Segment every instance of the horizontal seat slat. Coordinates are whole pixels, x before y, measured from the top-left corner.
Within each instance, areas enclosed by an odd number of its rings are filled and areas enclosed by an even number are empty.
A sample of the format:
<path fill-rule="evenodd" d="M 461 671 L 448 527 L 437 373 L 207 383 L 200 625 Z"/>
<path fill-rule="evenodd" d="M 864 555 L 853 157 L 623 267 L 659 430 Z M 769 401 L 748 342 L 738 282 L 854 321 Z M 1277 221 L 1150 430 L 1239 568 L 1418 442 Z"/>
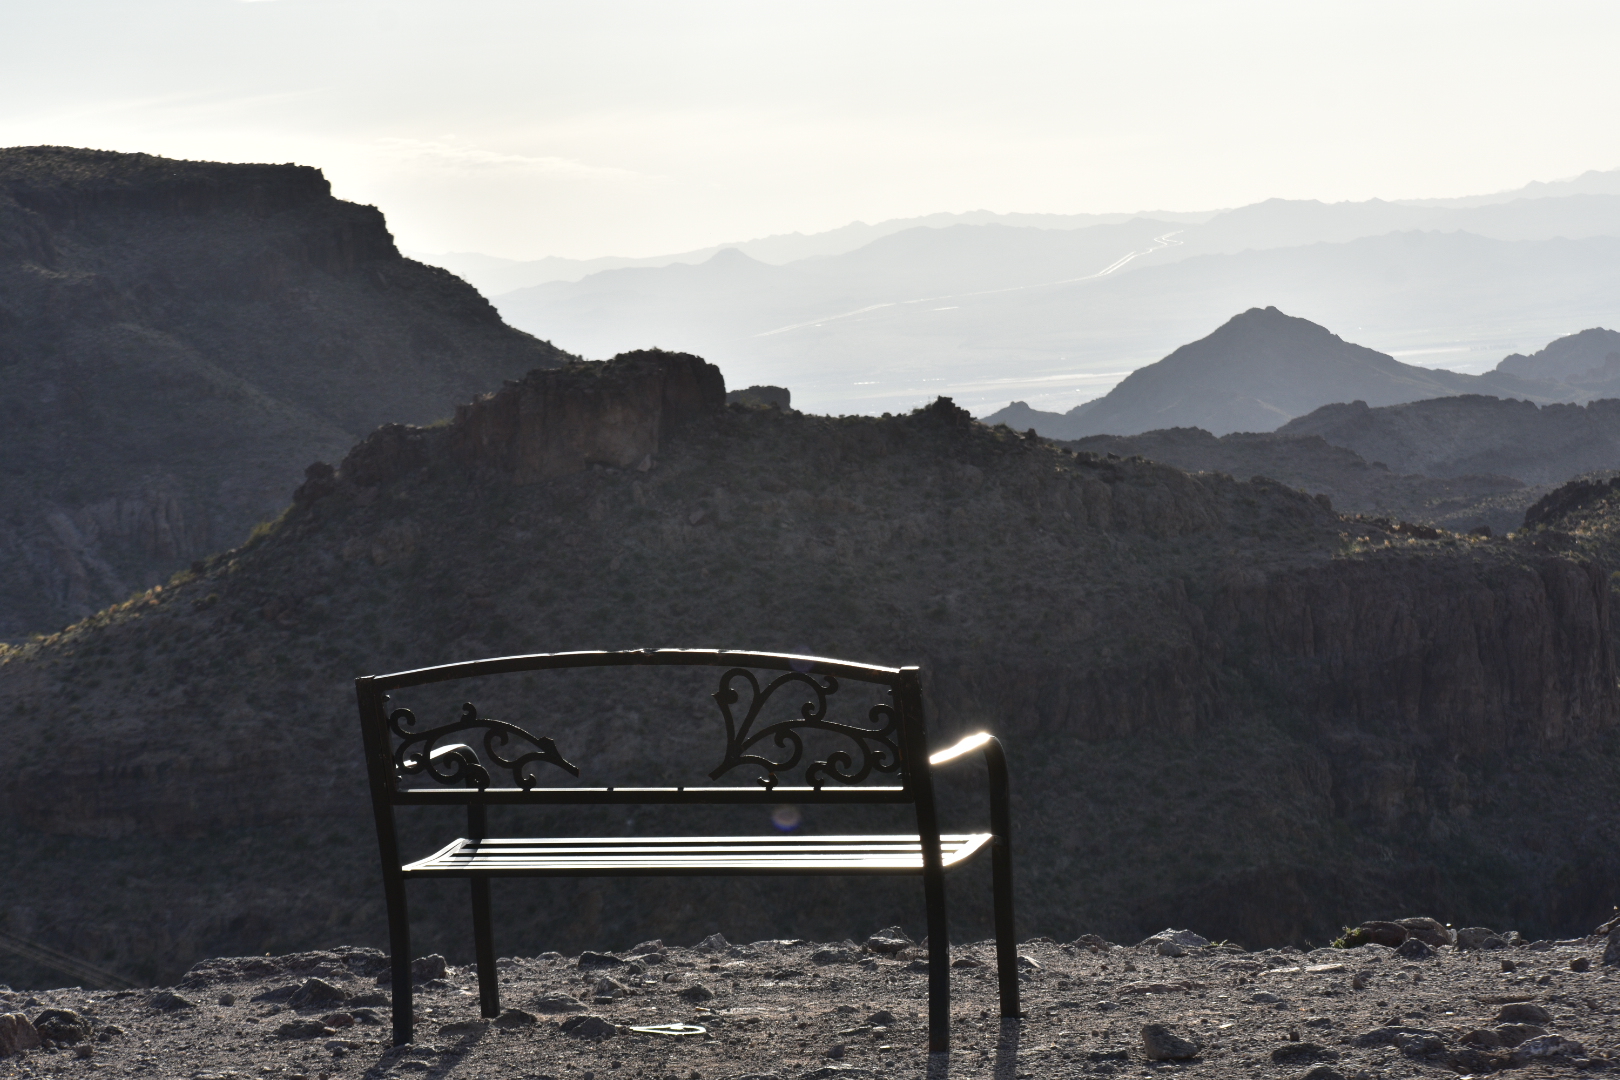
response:
<path fill-rule="evenodd" d="M 920 873 L 923 867 L 921 841 L 917 835 L 878 835 L 874 836 L 738 837 L 514 838 L 460 839 L 430 856 L 402 867 L 404 873 L 414 876 L 631 874 L 662 875 L 718 873 Z M 941 861 L 947 868 L 968 858 L 992 838 L 989 833 L 941 836 Z"/>

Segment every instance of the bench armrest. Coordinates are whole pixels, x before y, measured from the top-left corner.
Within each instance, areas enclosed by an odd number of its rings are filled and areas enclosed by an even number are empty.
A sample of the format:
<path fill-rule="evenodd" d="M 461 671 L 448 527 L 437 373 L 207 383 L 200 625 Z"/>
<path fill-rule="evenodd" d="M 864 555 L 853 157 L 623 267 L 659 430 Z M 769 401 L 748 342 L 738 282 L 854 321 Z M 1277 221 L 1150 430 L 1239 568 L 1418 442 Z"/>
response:
<path fill-rule="evenodd" d="M 992 835 L 992 871 L 995 893 L 995 923 L 1002 1017 L 1019 1017 L 1023 1015 L 1019 998 L 1012 880 L 1010 806 L 1008 772 L 1002 745 L 996 737 L 987 732 L 979 732 L 965 737 L 952 746 L 929 756 L 929 766 L 945 765 L 981 749 L 987 766 Z"/>
<path fill-rule="evenodd" d="M 995 737 L 985 731 L 965 737 L 952 746 L 930 755 L 929 764 L 936 766 L 945 764 L 995 741 Z"/>

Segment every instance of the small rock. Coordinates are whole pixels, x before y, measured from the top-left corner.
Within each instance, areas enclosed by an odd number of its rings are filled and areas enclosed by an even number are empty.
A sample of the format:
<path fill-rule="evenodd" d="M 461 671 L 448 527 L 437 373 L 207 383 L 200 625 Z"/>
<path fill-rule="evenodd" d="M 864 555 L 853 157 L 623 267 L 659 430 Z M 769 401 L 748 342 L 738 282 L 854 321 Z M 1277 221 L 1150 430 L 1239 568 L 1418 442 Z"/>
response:
<path fill-rule="evenodd" d="M 494 1026 L 505 1029 L 513 1029 L 531 1026 L 537 1023 L 537 1017 L 533 1014 L 520 1009 L 510 1008 L 504 1010 L 494 1021 Z"/>
<path fill-rule="evenodd" d="M 1586 972 L 1590 970 L 1591 965 L 1590 958 L 1583 956 L 1572 958 L 1569 964 L 1570 970 L 1577 972 Z"/>
<path fill-rule="evenodd" d="M 1556 1035 L 1549 1034 L 1528 1040 L 1520 1045 L 1513 1051 L 1512 1060 L 1518 1064 L 1524 1064 L 1532 1061 L 1554 1057 L 1563 1058 L 1577 1058 L 1585 1056 L 1585 1050 L 1581 1043 Z"/>
<path fill-rule="evenodd" d="M 1258 1004 L 1274 1004 L 1279 1003 L 1283 1000 L 1276 995 L 1268 992 L 1261 991 L 1251 994 L 1247 1001 Z"/>
<path fill-rule="evenodd" d="M 714 933 L 699 942 L 694 948 L 699 951 L 712 952 L 724 952 L 730 948 L 730 944 L 721 933 Z"/>
<path fill-rule="evenodd" d="M 20 1013 L 0 1013 L 0 1057 L 40 1047 L 41 1042 L 40 1035 L 28 1018 Z"/>
<path fill-rule="evenodd" d="M 1186 949 L 1203 948 L 1210 944 L 1209 940 L 1189 930 L 1177 930 L 1168 928 L 1145 939 L 1139 943 L 1139 947 L 1152 946 L 1160 942 L 1167 941 L 1181 946 Z"/>
<path fill-rule="evenodd" d="M 1149 1024 L 1142 1027 L 1141 1032 L 1145 1057 L 1152 1061 L 1186 1060 L 1197 1056 L 1201 1048 L 1197 1043 L 1177 1036 L 1167 1026 L 1160 1024 Z"/>
<path fill-rule="evenodd" d="M 1335 1060 L 1338 1056 L 1336 1052 L 1327 1049 L 1316 1043 L 1307 1041 L 1292 1041 L 1274 1049 L 1270 1056 L 1274 1063 L 1285 1064 L 1308 1060 Z"/>
<path fill-rule="evenodd" d="M 1416 937 L 1432 947 L 1437 948 L 1455 943 L 1455 936 L 1446 926 L 1434 919 L 1425 917 L 1397 919 L 1397 924 L 1407 931 L 1411 937 Z"/>
<path fill-rule="evenodd" d="M 161 1011 L 172 1011 L 187 1008 L 196 1008 L 196 1003 L 170 990 L 161 990 L 147 1000 L 150 1006 Z"/>
<path fill-rule="evenodd" d="M 951 966 L 954 968 L 978 968 L 986 966 L 983 961 L 970 957 L 960 957 L 952 961 Z"/>
<path fill-rule="evenodd" d="M 1304 1022 L 1306 1026 L 1311 1027 L 1328 1028 L 1334 1026 L 1334 1022 L 1330 1017 L 1324 1016 L 1317 1016 L 1309 1018 Z"/>
<path fill-rule="evenodd" d="M 281 1024 L 276 1031 L 276 1037 L 282 1039 L 306 1039 L 328 1035 L 332 1033 L 321 1021 L 313 1019 L 300 1019 Z"/>
<path fill-rule="evenodd" d="M 110 1024 L 102 1025 L 95 1040 L 100 1043 L 106 1043 L 117 1037 L 122 1036 L 126 1034 L 124 1030 L 116 1025 Z"/>
<path fill-rule="evenodd" d="M 1344 1075 L 1337 1070 L 1327 1065 L 1318 1064 L 1301 1074 L 1298 1080 L 1345 1080 Z"/>
<path fill-rule="evenodd" d="M 870 1070 L 854 1066 L 828 1064 L 802 1074 L 802 1080 L 861 1080 L 874 1075 Z"/>
<path fill-rule="evenodd" d="M 846 1047 L 842 1044 L 835 1044 L 827 1049 L 823 1055 L 834 1060 L 841 1060 L 845 1053 Z"/>
<path fill-rule="evenodd" d="M 876 1026 L 886 1027 L 894 1025 L 896 1021 L 895 1015 L 891 1012 L 887 1010 L 880 1010 L 873 1013 L 866 1018 L 864 1022 Z"/>
<path fill-rule="evenodd" d="M 1615 925 L 1608 932 L 1606 947 L 1601 961 L 1602 965 L 1620 965 L 1620 925 Z"/>
<path fill-rule="evenodd" d="M 574 1037 L 595 1040 L 619 1035 L 619 1027 L 599 1016 L 591 1015 L 572 1016 L 561 1023 L 560 1030 Z"/>
<path fill-rule="evenodd" d="M 355 1025 L 355 1017 L 349 1012 L 334 1012 L 321 1017 L 321 1021 L 327 1028 L 338 1029 Z"/>
<path fill-rule="evenodd" d="M 217 1002 L 218 1006 L 227 1007 L 234 1006 L 237 1000 L 234 994 L 228 992 L 218 995 Z"/>
<path fill-rule="evenodd" d="M 1396 954 L 1406 959 L 1413 960 L 1421 960 L 1432 959 L 1436 954 L 1434 949 L 1422 939 L 1413 935 L 1396 948 Z"/>
<path fill-rule="evenodd" d="M 594 999 L 599 1003 L 606 1003 L 627 995 L 628 989 L 625 985 L 610 977 L 604 976 L 593 985 L 591 993 Z"/>
<path fill-rule="evenodd" d="M 1503 1045 L 1501 1038 L 1497 1032 L 1489 1029 L 1475 1029 L 1463 1035 L 1459 1041 L 1467 1045 L 1480 1048 L 1494 1048 Z"/>
<path fill-rule="evenodd" d="M 481 1019 L 456 1021 L 442 1025 L 437 1029 L 437 1034 L 442 1038 L 459 1040 L 481 1036 L 488 1028 L 489 1022 Z"/>
<path fill-rule="evenodd" d="M 1529 1039 L 1549 1034 L 1544 1028 L 1533 1024 L 1519 1023 L 1499 1024 L 1491 1033 L 1496 1039 L 1497 1045 L 1513 1047 Z"/>
<path fill-rule="evenodd" d="M 811 958 L 814 963 L 821 965 L 852 962 L 855 958 L 855 954 L 848 949 L 828 947 L 817 950 Z"/>
<path fill-rule="evenodd" d="M 300 1008 L 312 1005 L 342 1002 L 348 998 L 348 992 L 320 978 L 312 977 L 305 981 L 288 1000 L 287 1004 L 292 1008 Z"/>
<path fill-rule="evenodd" d="M 368 1025 L 378 1025 L 382 1022 L 375 1011 L 370 1008 L 352 1008 L 349 1014 L 357 1023 Z"/>
<path fill-rule="evenodd" d="M 33 1019 L 33 1026 L 42 1040 L 49 1040 L 59 1045 L 72 1045 L 88 1039 L 92 1033 L 93 1022 L 74 1011 L 52 1008 L 45 1010 Z"/>
<path fill-rule="evenodd" d="M 623 966 L 626 962 L 609 954 L 590 951 L 581 952 L 577 965 L 580 969 L 607 968 Z"/>
<path fill-rule="evenodd" d="M 1404 927 L 1395 922 L 1373 920 L 1361 924 L 1357 929 L 1360 933 L 1353 935 L 1358 939 L 1357 944 L 1368 942 L 1393 948 L 1402 944 L 1411 935 Z"/>
<path fill-rule="evenodd" d="M 691 1003 L 699 1003 L 712 1000 L 714 996 L 713 992 L 701 984 L 693 984 L 678 990 L 678 996 Z"/>
<path fill-rule="evenodd" d="M 1552 1021 L 1551 1013 L 1543 1007 L 1530 1002 L 1519 1002 L 1503 1005 L 1499 1010 L 1496 1017 L 1497 1023 L 1522 1023 L 1539 1025 Z"/>
<path fill-rule="evenodd" d="M 300 989 L 292 984 L 280 987 L 269 989 L 253 996 L 250 1001 L 257 1003 L 262 1002 L 282 1003 L 287 1001 Z"/>
<path fill-rule="evenodd" d="M 417 982 L 426 982 L 436 979 L 442 979 L 447 972 L 448 966 L 444 956 L 437 954 L 432 954 L 427 956 L 417 958 L 412 961 L 411 967 L 413 980 Z"/>
<path fill-rule="evenodd" d="M 1154 950 L 1157 955 L 1176 958 L 1185 957 L 1188 953 L 1187 949 L 1174 941 L 1162 940 L 1156 943 Z"/>
<path fill-rule="evenodd" d="M 585 1012 L 587 1007 L 576 998 L 563 994 L 553 993 L 542 996 L 535 1001 L 535 1007 L 538 1012 L 547 1014 L 570 1013 L 578 1013 Z"/>
<path fill-rule="evenodd" d="M 368 993 L 356 995 L 350 998 L 347 1003 L 351 1007 L 385 1007 L 390 1005 L 390 996 L 379 992 L 368 992 Z"/>
<path fill-rule="evenodd" d="M 1517 966 L 1513 960 L 1503 958 L 1500 962 L 1500 970 L 1504 973 L 1511 973 L 1517 971 Z"/>
<path fill-rule="evenodd" d="M 900 926 L 893 926 L 876 932 L 868 937 L 865 944 L 870 951 L 882 954 L 893 955 L 913 946 L 915 943 Z"/>
<path fill-rule="evenodd" d="M 1480 927 L 1459 928 L 1455 933 L 1455 944 L 1459 949 L 1470 950 L 1481 950 L 1506 948 L 1508 943 L 1504 938 L 1488 928 Z"/>

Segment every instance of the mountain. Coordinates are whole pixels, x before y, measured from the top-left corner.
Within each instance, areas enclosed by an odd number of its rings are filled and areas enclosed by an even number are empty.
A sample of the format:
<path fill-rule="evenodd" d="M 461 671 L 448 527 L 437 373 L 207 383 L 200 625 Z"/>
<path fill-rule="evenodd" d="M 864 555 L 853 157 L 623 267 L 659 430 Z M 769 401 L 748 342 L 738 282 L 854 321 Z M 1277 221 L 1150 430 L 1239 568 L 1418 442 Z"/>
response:
<path fill-rule="evenodd" d="M 240 547 L 54 635 L 0 649 L 0 704 L 9 743 L 0 764 L 0 859 L 27 872 L 0 875 L 0 930 L 140 980 L 172 978 L 196 959 L 385 941 L 374 837 L 351 688 L 354 676 L 480 656 L 587 648 L 732 646 L 922 664 L 934 741 L 989 726 L 1007 740 L 1021 919 L 1063 940 L 1085 930 L 1124 940 L 1174 924 L 1252 945 L 1325 941 L 1370 911 L 1426 911 L 1458 925 L 1514 926 L 1530 937 L 1567 936 L 1607 916 L 1620 880 L 1613 817 L 1592 812 L 1620 798 L 1620 692 L 1609 620 L 1615 529 L 1584 534 L 1576 551 L 1550 526 L 1526 542 L 1411 531 L 1347 518 L 1286 485 L 1073 452 L 978 424 L 946 399 L 904 416 L 830 418 L 763 405 L 726 404 L 719 371 L 690 355 L 649 352 L 537 372 L 462 407 L 446 425 L 381 427 L 333 467 L 314 465 L 286 513 Z M 500 954 L 707 935 L 831 940 L 916 916 L 916 889 L 880 881 L 592 880 L 496 884 Z M 667 681 L 653 671 L 529 684 L 491 677 L 466 692 L 482 711 L 543 727 L 595 783 L 702 783 L 722 739 L 709 679 Z M 772 829 L 765 815 L 725 807 L 688 818 L 613 808 L 530 819 L 491 814 L 496 829 L 662 831 Z M 468 957 L 464 886 L 412 887 L 417 949 Z M 954 931 L 967 941 L 988 932 L 987 891 L 971 872 L 952 889 Z M 942 780 L 946 827 L 964 824 L 978 776 Z M 422 718 L 454 716 L 462 696 L 399 694 Z M 4 956 L 0 981 L 34 986 L 50 976 Z M 835 832 L 875 824 L 817 811 L 805 828 Z M 430 835 L 406 817 L 408 850 Z"/>
<path fill-rule="evenodd" d="M 960 213 L 940 213 L 868 224 L 860 221 L 822 232 L 777 234 L 746 241 L 724 243 L 679 253 L 645 257 L 606 256 L 587 259 L 552 257 L 529 260 L 508 259 L 470 252 L 431 253 L 410 251 L 410 256 L 447 269 L 471 283 L 488 297 L 557 281 L 576 281 L 598 272 L 635 267 L 654 267 L 705 262 L 722 250 L 735 249 L 756 260 L 775 265 L 844 254 L 898 232 L 920 229 L 940 229 L 960 225 L 998 225 L 1041 230 L 1075 230 L 1101 224 L 1119 224 L 1142 216 L 1163 222 L 1198 223 L 1216 216 L 1218 211 L 1088 214 L 1003 213 L 980 210 Z"/>
<path fill-rule="evenodd" d="M 445 271 L 401 258 L 378 210 L 335 200 L 319 170 L 289 165 L 232 165 L 54 147 L 0 149 L 0 459 L 0 637 L 50 630 L 159 582 L 200 556 L 242 542 L 256 523 L 275 517 L 310 460 L 338 455 L 386 420 L 431 423 L 454 401 L 500 386 L 503 380 L 567 359 L 565 353 L 508 326 L 474 289 Z"/>
<path fill-rule="evenodd" d="M 1484 473 L 1511 476 L 1531 484 L 1560 484 L 1586 472 L 1620 469 L 1620 399 L 1603 399 L 1584 404 L 1537 404 L 1477 395 L 1463 395 L 1376 408 L 1361 400 L 1323 406 L 1278 428 L 1278 435 L 1316 436 L 1395 470 L 1445 478 Z"/>
<path fill-rule="evenodd" d="M 1045 437 L 1074 438 L 1093 433 L 1128 435 L 1166 427 L 1197 427 L 1217 435 L 1235 431 L 1268 431 L 1325 403 L 1355 399 L 1379 405 L 1488 390 L 1527 392 L 1535 387 L 1509 375 L 1473 376 L 1401 363 L 1389 355 L 1346 342 L 1323 327 L 1268 307 L 1251 309 L 1230 319 L 1210 335 L 1176 350 L 1162 360 L 1132 372 L 1106 395 L 1058 416 L 1013 411 L 986 416 L 985 423 L 1027 422 Z"/>
<path fill-rule="evenodd" d="M 1620 378 L 1620 332 L 1596 327 L 1558 338 L 1531 355 L 1511 354 L 1499 363 L 1495 370 L 1527 379 L 1567 382 L 1576 385 Z"/>
<path fill-rule="evenodd" d="M 1486 372 L 1508 353 L 1529 351 L 1575 327 L 1620 324 L 1620 217 L 1587 223 L 1601 234 L 1523 236 L 1517 224 L 1501 239 L 1458 230 L 1388 231 L 1346 240 L 1347 232 L 1385 227 L 1377 220 L 1312 241 L 1346 210 L 1292 205 L 1256 208 L 1244 227 L 1203 242 L 1200 231 L 1223 229 L 1220 218 L 1198 226 L 1147 219 L 1062 231 L 975 224 L 897 233 L 843 255 L 772 265 L 737 254 L 724 268 L 700 265 L 618 270 L 494 298 L 512 325 L 543 331 L 582 355 L 601 356 L 653 344 L 709 355 L 741 381 L 793 386 L 797 402 L 814 412 L 877 414 L 908 409 L 943 392 L 981 415 L 1020 399 L 1041 412 L 1061 412 L 1105 392 L 1132 370 L 1160 358 L 1240 310 L 1274 305 L 1411 363 L 1418 357 L 1464 373 Z"/>
<path fill-rule="evenodd" d="M 1237 432 L 1218 437 L 1200 428 L 1173 428 L 1128 436 L 1094 435 L 1060 444 L 1071 450 L 1124 458 L 1138 456 L 1191 472 L 1223 472 L 1239 477 L 1267 478 L 1329 499 L 1333 508 L 1340 513 L 1387 518 L 1462 533 L 1487 528 L 1500 535 L 1520 528 L 1526 510 L 1551 489 L 1545 485 L 1532 485 L 1508 475 L 1470 475 L 1438 477 L 1396 472 L 1382 462 L 1370 462 L 1353 450 L 1334 445 L 1318 435 Z"/>

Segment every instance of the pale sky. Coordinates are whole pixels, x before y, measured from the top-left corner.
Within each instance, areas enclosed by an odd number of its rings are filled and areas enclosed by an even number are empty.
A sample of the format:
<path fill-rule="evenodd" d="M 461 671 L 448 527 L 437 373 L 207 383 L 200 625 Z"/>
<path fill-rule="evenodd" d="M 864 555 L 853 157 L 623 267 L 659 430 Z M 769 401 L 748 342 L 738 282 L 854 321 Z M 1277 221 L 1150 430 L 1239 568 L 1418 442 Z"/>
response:
<path fill-rule="evenodd" d="M 764 235 L 945 211 L 1103 212 L 1233 206 L 1272 197 L 1336 200 L 1471 195 L 1620 166 L 1620 3 L 1304 2 L 919 3 L 468 0 L 6 0 L 0 85 L 0 145 L 51 143 L 229 161 L 294 161 L 324 168 L 338 196 L 381 206 L 402 246 L 427 251 L 477 251 L 514 258 L 659 254 Z"/>

